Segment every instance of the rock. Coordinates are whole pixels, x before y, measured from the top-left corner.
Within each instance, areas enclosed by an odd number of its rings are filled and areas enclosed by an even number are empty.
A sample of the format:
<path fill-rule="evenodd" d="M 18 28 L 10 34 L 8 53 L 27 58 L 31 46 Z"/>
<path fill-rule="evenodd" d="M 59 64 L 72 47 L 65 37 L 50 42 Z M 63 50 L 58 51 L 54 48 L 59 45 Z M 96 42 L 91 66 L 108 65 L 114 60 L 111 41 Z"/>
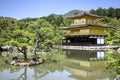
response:
<path fill-rule="evenodd" d="M 120 53 L 120 48 L 117 49 L 118 53 Z"/>
<path fill-rule="evenodd" d="M 32 58 L 33 62 L 34 61 L 38 60 L 36 58 Z"/>
<path fill-rule="evenodd" d="M 42 59 L 38 59 L 38 62 L 41 63 L 44 61 Z"/>
<path fill-rule="evenodd" d="M 16 61 L 14 60 L 9 64 L 14 65 L 16 64 Z"/>
<path fill-rule="evenodd" d="M 17 58 L 16 56 L 11 59 L 13 60 L 18 60 L 18 56 Z"/>
<path fill-rule="evenodd" d="M 4 62 L 5 64 L 9 64 L 8 60 L 5 60 Z"/>
<path fill-rule="evenodd" d="M 31 60 L 30 59 L 30 63 L 29 61 L 30 65 L 35 65 L 36 64 L 35 61 Z"/>

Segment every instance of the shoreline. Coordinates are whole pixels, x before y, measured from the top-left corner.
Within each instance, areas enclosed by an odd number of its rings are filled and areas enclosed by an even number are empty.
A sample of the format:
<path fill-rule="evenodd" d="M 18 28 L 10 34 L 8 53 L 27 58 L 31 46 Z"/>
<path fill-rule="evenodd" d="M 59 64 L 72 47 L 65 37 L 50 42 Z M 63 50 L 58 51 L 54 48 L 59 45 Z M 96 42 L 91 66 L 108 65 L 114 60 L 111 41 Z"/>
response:
<path fill-rule="evenodd" d="M 68 49 L 81 50 L 113 50 L 114 49 L 116 50 L 120 47 L 116 46 L 67 46 L 57 45 L 56 48 Z"/>

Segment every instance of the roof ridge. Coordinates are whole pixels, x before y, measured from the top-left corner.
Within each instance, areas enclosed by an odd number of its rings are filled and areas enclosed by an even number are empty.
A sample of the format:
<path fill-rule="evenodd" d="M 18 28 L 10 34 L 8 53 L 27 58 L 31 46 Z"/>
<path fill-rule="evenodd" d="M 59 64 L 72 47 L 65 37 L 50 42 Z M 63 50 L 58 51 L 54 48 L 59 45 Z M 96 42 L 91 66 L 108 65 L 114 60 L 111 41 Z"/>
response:
<path fill-rule="evenodd" d="M 101 18 L 101 16 L 93 14 L 91 14 L 86 11 L 83 11 L 79 13 L 68 18 L 70 18 L 71 19 L 83 16 L 84 15 L 93 16 L 91 17 Z"/>

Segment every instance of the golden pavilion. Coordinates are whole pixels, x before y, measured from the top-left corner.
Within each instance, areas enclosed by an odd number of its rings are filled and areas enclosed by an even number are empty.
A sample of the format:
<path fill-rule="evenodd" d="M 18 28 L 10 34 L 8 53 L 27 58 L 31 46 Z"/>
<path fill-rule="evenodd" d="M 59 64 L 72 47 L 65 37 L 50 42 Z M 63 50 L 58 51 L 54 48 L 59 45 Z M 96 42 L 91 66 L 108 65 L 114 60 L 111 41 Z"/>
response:
<path fill-rule="evenodd" d="M 106 26 L 97 25 L 96 23 L 96 19 L 97 20 L 101 18 L 101 16 L 96 15 L 88 13 L 89 12 L 82 12 L 76 15 L 74 15 L 68 18 L 73 20 L 73 24 L 72 24 L 69 26 L 63 28 L 63 30 L 69 31 L 69 34 L 65 36 L 64 35 L 63 42 L 63 46 L 64 44 L 67 45 L 77 46 L 82 45 L 104 45 L 104 39 L 107 34 L 106 35 L 106 31 L 110 29 L 110 27 Z"/>

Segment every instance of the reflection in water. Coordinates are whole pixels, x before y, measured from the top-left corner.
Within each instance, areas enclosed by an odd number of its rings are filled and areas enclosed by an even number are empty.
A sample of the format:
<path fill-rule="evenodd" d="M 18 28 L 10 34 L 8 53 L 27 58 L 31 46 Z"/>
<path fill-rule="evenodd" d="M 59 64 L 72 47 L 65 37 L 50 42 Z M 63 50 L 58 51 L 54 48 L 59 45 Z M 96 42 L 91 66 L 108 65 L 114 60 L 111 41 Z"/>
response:
<path fill-rule="evenodd" d="M 66 57 L 64 62 L 65 68 L 66 69 L 73 74 L 70 75 L 70 77 L 84 80 L 95 80 L 99 79 L 100 80 L 102 79 L 109 80 L 110 76 L 109 78 L 109 74 L 106 74 L 105 70 L 105 66 L 104 61 L 105 63 L 104 57 L 104 53 L 105 55 L 104 51 L 83 51 L 75 50 L 77 51 L 71 50 L 65 50 L 66 52 Z"/>
<path fill-rule="evenodd" d="M 55 62 L 45 63 L 41 65 L 29 67 L 14 66 L 10 66 L 6 64 L 1 64 L 0 65 L 0 80 L 114 80 L 111 78 L 113 74 L 109 74 L 105 72 L 105 68 L 104 61 L 105 63 L 104 56 L 105 55 L 104 51 L 88 51 L 70 50 L 63 50 L 63 51 L 62 55 L 61 53 L 52 54 L 51 59 Z M 0 56 L 0 64 L 4 59 L 4 57 Z M 57 60 L 58 62 L 54 61 Z"/>
<path fill-rule="evenodd" d="M 27 68 L 24 68 L 23 73 L 19 76 L 18 76 L 17 80 L 23 79 L 21 80 L 27 80 Z"/>
<path fill-rule="evenodd" d="M 100 59 L 104 59 L 104 51 L 97 51 L 97 58 Z"/>

